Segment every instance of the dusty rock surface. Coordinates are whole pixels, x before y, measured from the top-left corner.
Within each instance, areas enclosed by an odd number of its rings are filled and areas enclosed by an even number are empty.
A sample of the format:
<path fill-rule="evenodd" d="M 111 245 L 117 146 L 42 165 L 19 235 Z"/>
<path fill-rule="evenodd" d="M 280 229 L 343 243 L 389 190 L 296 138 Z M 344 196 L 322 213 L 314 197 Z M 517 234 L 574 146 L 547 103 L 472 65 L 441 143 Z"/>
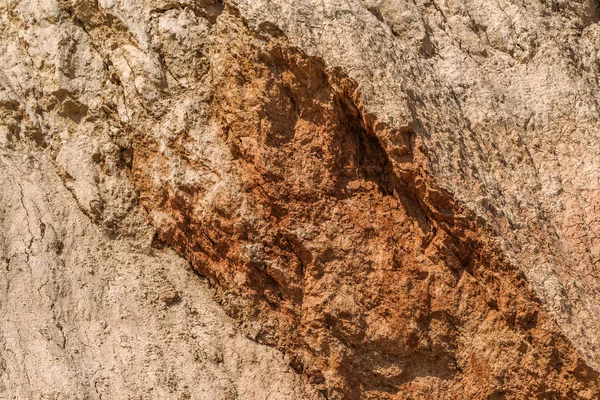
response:
<path fill-rule="evenodd" d="M 150 245 L 152 236 L 141 219 L 136 238 L 110 238 L 80 210 L 75 199 L 57 172 L 57 166 L 52 159 L 38 150 L 20 145 L 0 151 L 0 245 L 0 399 L 280 399 L 319 398 L 315 392 L 306 386 L 288 365 L 280 352 L 253 342 L 244 335 L 213 299 L 213 291 L 194 274 L 187 263 L 171 251 L 153 249 Z"/>
<path fill-rule="evenodd" d="M 332 399 L 477 398 L 599 398 L 600 390 L 599 282 L 600 252 L 599 12 L 596 1 L 307 0 L 153 1 L 24 0 L 0 6 L 0 95 L 2 162 L 2 209 L 4 269 L 2 381 L 6 398 L 80 398 L 121 393 L 144 398 L 328 398 Z M 180 256 L 213 286 L 220 304 L 254 342 L 243 339 Z"/>

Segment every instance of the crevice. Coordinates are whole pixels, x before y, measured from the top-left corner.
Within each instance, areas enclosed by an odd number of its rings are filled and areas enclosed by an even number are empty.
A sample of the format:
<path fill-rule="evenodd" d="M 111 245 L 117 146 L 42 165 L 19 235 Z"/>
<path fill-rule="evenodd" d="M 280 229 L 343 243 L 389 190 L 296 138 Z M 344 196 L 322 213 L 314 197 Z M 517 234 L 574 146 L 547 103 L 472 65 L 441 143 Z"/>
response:
<path fill-rule="evenodd" d="M 367 112 L 357 86 L 340 70 L 326 68 L 322 60 L 307 55 L 287 43 L 283 33 L 275 28 L 242 37 L 243 45 L 231 37 L 235 57 L 222 50 L 226 68 L 213 74 L 216 91 L 211 104 L 222 133 L 219 139 L 232 153 L 235 166 L 231 168 L 239 183 L 239 204 L 224 196 L 234 210 L 211 209 L 213 202 L 203 202 L 203 186 L 155 187 L 153 181 L 166 171 L 152 170 L 164 157 L 151 137 L 139 136 L 133 171 L 134 181 L 141 192 L 142 206 L 149 212 L 172 217 L 172 221 L 155 223 L 161 239 L 189 261 L 197 273 L 217 281 L 216 288 L 228 313 L 241 322 L 256 321 L 261 328 L 251 336 L 288 354 L 297 370 L 331 398 L 383 397 L 411 390 L 411 382 L 426 377 L 459 393 L 462 380 L 474 373 L 463 356 L 465 337 L 484 335 L 475 328 L 493 314 L 493 329 L 510 338 L 512 344 L 528 336 L 533 344 L 524 358 L 548 350 L 547 335 L 562 343 L 560 357 L 566 359 L 576 354 L 543 311 L 520 270 L 508 261 L 494 239 L 493 230 L 445 190 L 439 187 L 423 166 L 417 119 L 407 122 L 401 130 L 389 127 Z M 286 232 L 297 234 L 299 245 L 310 250 L 311 258 L 303 256 Z M 511 393 L 533 388 L 511 379 Z M 465 311 L 457 305 L 466 297 L 474 306 Z M 511 371 L 516 377 L 525 372 L 517 361 Z M 378 326 L 387 327 L 383 338 L 372 332 Z M 567 370 L 556 384 L 574 379 Z M 243 19 L 235 29 L 249 29 Z M 209 207 L 208 212 L 196 213 L 197 207 Z M 539 328 L 544 320 L 551 333 Z M 443 289 L 447 300 L 436 298 Z M 242 138 L 252 144 L 247 149 Z M 495 382 L 490 372 L 485 378 Z M 491 342 L 498 337 L 483 337 Z"/>

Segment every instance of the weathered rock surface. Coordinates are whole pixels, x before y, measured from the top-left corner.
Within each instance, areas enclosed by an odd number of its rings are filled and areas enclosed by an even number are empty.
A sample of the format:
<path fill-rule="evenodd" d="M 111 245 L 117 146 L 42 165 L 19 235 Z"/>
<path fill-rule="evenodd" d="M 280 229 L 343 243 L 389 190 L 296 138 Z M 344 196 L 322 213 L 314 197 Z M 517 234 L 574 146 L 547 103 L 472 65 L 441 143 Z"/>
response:
<path fill-rule="evenodd" d="M 2 380 L 7 398 L 84 398 L 93 396 L 171 398 L 312 398 L 318 390 L 326 398 L 599 398 L 600 245 L 599 16 L 596 1 L 507 1 L 312 0 L 142 1 L 39 0 L 8 3 L 1 8 L 0 97 L 2 157 L 2 208 L 4 273 Z M 211 282 L 224 309 L 254 341 L 278 348 L 296 373 L 291 375 L 278 351 L 242 339 L 173 249 Z"/>
<path fill-rule="evenodd" d="M 18 144 L 12 149 L 4 148 L 0 154 L 0 245 L 0 313 L 0 399 L 230 399 L 234 398 L 279 399 L 318 398 L 312 389 L 307 389 L 279 352 L 253 342 L 244 336 L 213 300 L 211 291 L 192 271 L 187 263 L 171 251 L 156 251 L 150 247 L 151 236 L 141 220 L 136 239 L 111 239 L 79 209 L 73 195 L 56 172 L 57 167 L 50 157 L 36 149 Z"/>

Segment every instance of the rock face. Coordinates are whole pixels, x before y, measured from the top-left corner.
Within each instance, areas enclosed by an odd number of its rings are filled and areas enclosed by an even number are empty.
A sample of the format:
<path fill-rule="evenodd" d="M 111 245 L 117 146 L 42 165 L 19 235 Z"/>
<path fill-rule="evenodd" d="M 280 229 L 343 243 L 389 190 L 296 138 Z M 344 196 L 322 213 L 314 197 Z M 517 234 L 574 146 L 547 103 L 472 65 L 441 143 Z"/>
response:
<path fill-rule="evenodd" d="M 2 157 L 2 254 L 3 258 L 1 392 L 5 398 L 327 398 L 332 399 L 477 398 L 598 398 L 600 394 L 600 280 L 600 133 L 599 129 L 600 17 L 596 1 L 509 1 L 308 0 L 154 1 L 31 0 L 2 5 L 0 97 Z M 205 276 L 226 313 L 240 324 L 242 335 L 212 301 L 200 278 Z"/>
<path fill-rule="evenodd" d="M 286 364 L 282 354 L 246 339 L 213 300 L 210 289 L 200 282 L 185 262 L 171 252 L 155 252 L 144 239 L 142 220 L 138 239 L 110 239 L 79 210 L 76 201 L 56 172 L 57 167 L 50 158 L 33 148 L 17 144 L 14 149 L 4 149 L 1 155 L 0 187 L 2 191 L 0 224 L 2 231 L 0 308 L 2 312 L 0 327 L 0 399 L 206 398 L 211 399 L 251 398 L 317 398 L 316 394 L 306 387 Z"/>

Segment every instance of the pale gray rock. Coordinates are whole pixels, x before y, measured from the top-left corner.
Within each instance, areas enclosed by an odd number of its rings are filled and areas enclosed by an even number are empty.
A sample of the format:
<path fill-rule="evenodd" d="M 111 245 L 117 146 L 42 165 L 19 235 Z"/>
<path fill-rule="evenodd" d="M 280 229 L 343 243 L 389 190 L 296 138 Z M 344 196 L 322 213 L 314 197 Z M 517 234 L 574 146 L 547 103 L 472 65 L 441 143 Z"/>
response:
<path fill-rule="evenodd" d="M 0 312 L 0 399 L 283 399 L 318 398 L 288 366 L 283 355 L 274 349 L 262 346 L 245 337 L 214 301 L 211 289 L 193 273 L 188 264 L 171 251 L 150 248 L 151 232 L 140 219 L 136 238 L 112 239 L 87 217 L 76 200 L 88 195 L 68 190 L 67 185 L 56 173 L 58 167 L 45 153 L 22 144 L 14 149 L 3 148 L 0 154 Z"/>

